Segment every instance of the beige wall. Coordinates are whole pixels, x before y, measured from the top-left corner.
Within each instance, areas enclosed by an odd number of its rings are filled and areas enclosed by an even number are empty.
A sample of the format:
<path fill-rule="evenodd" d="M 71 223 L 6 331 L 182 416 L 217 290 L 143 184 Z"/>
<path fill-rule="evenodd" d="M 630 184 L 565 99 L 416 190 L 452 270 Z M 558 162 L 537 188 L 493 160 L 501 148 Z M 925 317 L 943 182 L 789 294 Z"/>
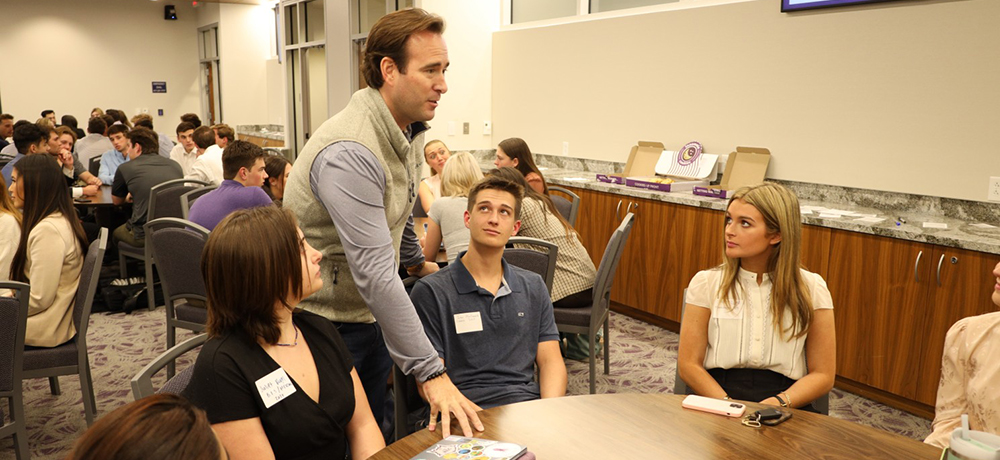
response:
<path fill-rule="evenodd" d="M 199 111 L 196 11 L 184 2 L 176 2 L 178 21 L 163 20 L 163 3 L 129 0 L 77 1 L 36 0 L 30 1 L 1 0 L 0 15 L 2 19 L 2 61 L 0 65 L 0 94 L 3 112 L 34 121 L 43 109 L 54 109 L 58 118 L 65 114 L 74 115 L 84 130 L 92 107 L 121 109 L 131 116 L 146 108 L 153 117 L 155 127 L 173 137 L 173 131 L 182 113 Z M 168 93 L 152 94 L 151 81 L 166 81 Z M 164 117 L 157 116 L 157 109 L 164 109 Z"/>
<path fill-rule="evenodd" d="M 489 148 L 493 146 L 492 135 L 482 133 L 485 121 L 492 121 L 491 93 L 492 73 L 490 58 L 493 32 L 499 29 L 501 21 L 500 2 L 491 0 L 476 1 L 460 0 L 423 0 L 419 6 L 433 13 L 441 15 L 446 21 L 445 39 L 451 64 L 446 74 L 448 90 L 442 98 L 434 119 L 429 122 L 431 128 L 425 139 L 441 139 L 453 150 Z M 450 121 L 456 124 L 455 135 L 448 135 L 448 128 Z M 462 125 L 465 121 L 470 123 L 469 135 L 463 135 Z"/>
<path fill-rule="evenodd" d="M 1000 176 L 1000 17 L 1000 0 L 927 0 L 789 14 L 780 13 L 776 2 L 760 0 L 494 33 L 492 57 L 492 107 L 495 141 L 514 136 L 525 138 L 535 152 L 559 154 L 564 141 L 570 142 L 570 156 L 623 161 L 635 140 L 656 140 L 674 148 L 692 140 L 702 141 L 709 153 L 727 153 L 739 145 L 769 147 L 774 155 L 768 177 L 984 201 L 989 175 Z"/>

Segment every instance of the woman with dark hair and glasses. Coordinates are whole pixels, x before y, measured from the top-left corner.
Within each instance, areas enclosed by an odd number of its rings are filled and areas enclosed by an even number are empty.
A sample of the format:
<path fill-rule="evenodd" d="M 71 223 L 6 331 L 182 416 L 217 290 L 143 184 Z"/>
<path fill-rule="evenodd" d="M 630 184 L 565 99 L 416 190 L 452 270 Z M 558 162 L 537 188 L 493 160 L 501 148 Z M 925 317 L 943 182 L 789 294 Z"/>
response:
<path fill-rule="evenodd" d="M 72 313 L 87 245 L 85 234 L 72 203 L 61 168 L 54 158 L 48 155 L 27 155 L 14 166 L 9 190 L 15 207 L 22 209 L 21 231 L 18 245 L 12 260 L 9 274 L 11 280 L 30 283 L 31 289 L 25 339 L 25 345 L 32 347 L 54 347 L 69 341 L 76 333 Z"/>
<path fill-rule="evenodd" d="M 202 254 L 201 267 L 207 290 L 209 340 L 200 352 L 185 396 L 208 413 L 208 419 L 232 458 L 344 459 L 349 445 L 353 459 L 367 458 L 385 446 L 347 348 L 331 321 L 297 308 L 300 301 L 319 290 L 323 282 L 319 274 L 320 253 L 307 243 L 290 210 L 274 207 L 259 207 L 230 213 L 211 233 Z"/>
<path fill-rule="evenodd" d="M 204 412 L 180 396 L 171 394 L 158 394 L 127 404 L 102 417 L 78 439 L 67 460 L 224 460 L 229 458 L 219 440 L 214 433 Z"/>

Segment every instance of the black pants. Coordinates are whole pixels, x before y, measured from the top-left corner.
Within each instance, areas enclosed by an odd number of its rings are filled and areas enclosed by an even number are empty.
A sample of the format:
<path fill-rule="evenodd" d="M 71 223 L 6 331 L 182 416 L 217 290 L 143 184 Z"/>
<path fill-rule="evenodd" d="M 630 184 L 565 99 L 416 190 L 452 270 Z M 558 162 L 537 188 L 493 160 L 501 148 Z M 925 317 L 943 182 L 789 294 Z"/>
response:
<path fill-rule="evenodd" d="M 553 302 L 553 306 L 557 308 L 584 308 L 592 305 L 593 299 L 593 292 L 592 288 L 590 288 L 567 296 L 557 301 Z"/>
<path fill-rule="evenodd" d="M 785 391 L 797 381 L 778 373 L 769 370 L 736 368 L 730 369 L 713 368 L 707 371 L 731 398 L 740 400 L 758 402 Z M 818 411 L 810 404 L 796 409 L 818 413 Z"/>

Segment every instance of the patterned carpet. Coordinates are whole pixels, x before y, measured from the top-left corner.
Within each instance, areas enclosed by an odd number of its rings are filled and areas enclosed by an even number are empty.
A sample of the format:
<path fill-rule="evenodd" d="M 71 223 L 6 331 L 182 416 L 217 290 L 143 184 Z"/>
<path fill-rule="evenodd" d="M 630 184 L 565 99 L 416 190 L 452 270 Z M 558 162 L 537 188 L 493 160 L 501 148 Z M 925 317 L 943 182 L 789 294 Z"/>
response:
<path fill-rule="evenodd" d="M 91 319 L 89 341 L 93 378 L 97 389 L 98 417 L 131 400 L 130 378 L 154 357 L 165 350 L 164 308 L 151 311 L 143 311 L 129 315 L 94 315 Z M 603 361 L 598 361 L 597 392 L 602 393 L 649 393 L 672 392 L 678 341 L 676 334 L 622 315 L 613 315 L 611 335 L 611 376 L 603 375 Z M 55 459 L 64 457 L 85 428 L 79 384 L 77 377 L 61 377 L 62 396 L 54 396 L 49 393 L 47 379 L 30 380 L 24 384 L 29 439 L 28 443 L 34 459 Z M 931 431 L 929 421 L 840 390 L 834 390 L 830 402 L 831 416 L 867 425 L 921 440 Z M 586 394 L 589 390 L 588 364 L 569 360 L 569 394 Z M 10 437 L 0 440 L 0 459 L 15 459 Z M 178 336 L 178 342 L 190 335 L 182 330 Z M 153 386 L 162 384 L 162 376 Z"/>

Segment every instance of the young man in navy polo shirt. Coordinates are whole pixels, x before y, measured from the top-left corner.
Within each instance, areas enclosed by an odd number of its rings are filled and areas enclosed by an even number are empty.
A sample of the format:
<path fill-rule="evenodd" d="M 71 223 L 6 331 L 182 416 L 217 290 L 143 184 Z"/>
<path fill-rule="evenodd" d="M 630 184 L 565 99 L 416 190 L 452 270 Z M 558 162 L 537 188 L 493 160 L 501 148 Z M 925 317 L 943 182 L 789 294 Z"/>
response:
<path fill-rule="evenodd" d="M 483 408 L 542 398 L 563 396 L 566 390 L 567 374 L 558 343 L 559 337 L 554 320 L 552 305 L 546 286 L 538 274 L 510 265 L 503 260 L 504 246 L 520 227 L 519 214 L 523 190 L 521 186 L 497 177 L 487 177 L 470 191 L 468 208 L 463 217 L 470 232 L 469 248 L 447 267 L 417 282 L 412 291 L 411 298 L 422 321 L 427 335 L 448 369 L 448 375 L 465 396 Z M 535 363 L 538 367 L 538 382 L 533 380 Z M 436 417 L 432 414 L 432 427 Z"/>

